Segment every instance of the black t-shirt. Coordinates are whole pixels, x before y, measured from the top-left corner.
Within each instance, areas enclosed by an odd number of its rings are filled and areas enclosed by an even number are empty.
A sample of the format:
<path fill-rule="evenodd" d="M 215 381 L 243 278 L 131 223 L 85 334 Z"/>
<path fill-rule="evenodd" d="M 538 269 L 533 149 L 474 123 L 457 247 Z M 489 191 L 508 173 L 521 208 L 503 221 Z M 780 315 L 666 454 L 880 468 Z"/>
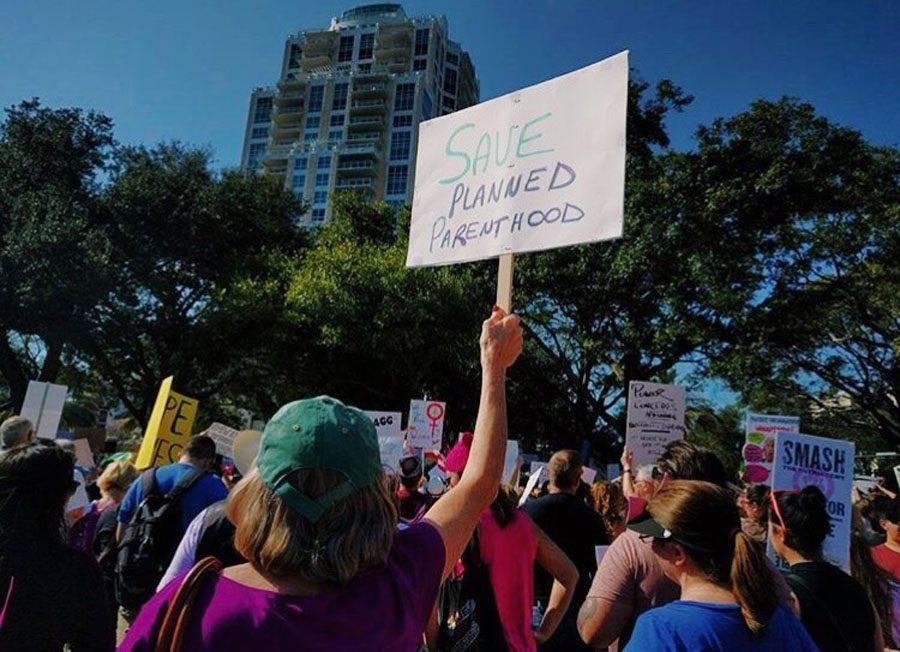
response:
<path fill-rule="evenodd" d="M 609 542 L 602 518 L 581 500 L 570 494 L 558 493 L 527 501 L 522 507 L 531 518 L 572 561 L 579 572 L 579 580 L 572 604 L 580 605 L 587 593 L 596 570 L 596 559 L 595 546 L 608 544 Z M 535 571 L 535 596 L 546 604 L 552 585 L 552 577 L 537 565 Z"/>
<path fill-rule="evenodd" d="M 860 583 L 837 567 L 826 562 L 804 562 L 793 565 L 785 578 L 800 603 L 802 622 L 822 652 L 870 652 L 875 649 L 874 637 L 876 622 L 874 612 L 866 592 Z"/>
<path fill-rule="evenodd" d="M 72 652 L 108 652 L 115 648 L 115 627 L 108 616 L 100 571 L 95 561 L 83 552 L 72 549 L 60 542 L 36 540 L 20 540 L 0 546 L 0 600 L 9 598 L 0 633 L 0 650 L 27 650 L 31 652 L 59 652 L 66 643 Z"/>

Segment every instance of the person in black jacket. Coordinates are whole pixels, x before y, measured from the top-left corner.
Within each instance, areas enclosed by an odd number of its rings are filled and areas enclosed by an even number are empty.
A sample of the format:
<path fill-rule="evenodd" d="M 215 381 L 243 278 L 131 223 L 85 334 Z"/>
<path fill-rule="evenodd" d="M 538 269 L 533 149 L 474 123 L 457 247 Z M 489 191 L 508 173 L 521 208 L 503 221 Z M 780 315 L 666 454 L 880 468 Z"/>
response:
<path fill-rule="evenodd" d="M 107 652 L 115 647 L 115 628 L 108 616 L 104 591 L 99 569 L 95 561 L 86 553 L 69 548 L 65 542 L 64 508 L 75 487 L 74 456 L 53 444 L 31 443 L 7 451 L 0 458 L 0 650 L 28 650 L 32 652 L 59 652 L 66 644 L 72 652 Z"/>
<path fill-rule="evenodd" d="M 568 651 L 591 650 L 582 641 L 577 629 L 576 620 L 578 606 L 584 601 L 597 567 L 595 546 L 610 544 L 603 518 L 576 495 L 580 484 L 583 468 L 580 456 L 575 450 L 562 450 L 555 453 L 548 462 L 547 470 L 549 479 L 547 496 L 525 502 L 523 508 L 535 523 L 573 562 L 580 574 L 572 604 L 554 636 L 539 648 L 543 651 L 564 650 Z M 546 606 L 553 579 L 541 568 L 535 567 L 535 599 Z"/>
<path fill-rule="evenodd" d="M 771 491 L 770 498 L 769 538 L 777 554 L 790 564 L 790 571 L 785 577 L 799 603 L 801 620 L 809 633 L 822 652 L 868 652 L 883 649 L 884 645 L 880 624 L 865 589 L 859 582 L 836 566 L 823 559 L 823 542 L 831 530 L 827 499 L 819 488 L 811 485 L 799 491 Z"/>

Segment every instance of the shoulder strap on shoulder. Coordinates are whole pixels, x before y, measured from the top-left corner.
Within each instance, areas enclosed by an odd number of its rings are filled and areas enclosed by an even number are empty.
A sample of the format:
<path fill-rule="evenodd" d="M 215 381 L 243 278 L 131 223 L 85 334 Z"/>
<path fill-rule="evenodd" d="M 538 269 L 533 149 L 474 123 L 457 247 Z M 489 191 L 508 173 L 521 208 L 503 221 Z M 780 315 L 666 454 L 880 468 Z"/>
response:
<path fill-rule="evenodd" d="M 141 473 L 141 479 L 142 495 L 144 499 L 158 491 L 158 487 L 156 480 L 155 467 L 147 469 Z"/>
<path fill-rule="evenodd" d="M 171 504 L 179 501 L 184 494 L 202 477 L 207 474 L 207 471 L 200 469 L 194 469 L 179 481 L 176 485 L 165 497 L 166 501 Z"/>

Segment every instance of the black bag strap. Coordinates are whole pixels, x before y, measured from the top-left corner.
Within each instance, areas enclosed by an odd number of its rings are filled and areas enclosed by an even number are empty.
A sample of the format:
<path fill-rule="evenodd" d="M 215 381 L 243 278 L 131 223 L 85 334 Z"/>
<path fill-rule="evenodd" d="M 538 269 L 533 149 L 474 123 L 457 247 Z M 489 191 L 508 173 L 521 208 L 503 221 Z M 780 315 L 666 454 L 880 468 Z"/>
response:
<path fill-rule="evenodd" d="M 838 634 L 846 650 L 854 650 L 853 646 L 850 644 L 845 635 L 842 627 L 833 613 L 824 602 L 817 595 L 815 590 L 806 581 L 799 573 L 789 572 L 785 578 L 790 584 L 794 584 L 803 587 L 803 591 L 811 601 L 821 612 L 825 614 L 834 631 Z M 803 614 L 801 612 L 801 620 Z M 796 589 L 796 586 L 791 587 Z"/>
<path fill-rule="evenodd" d="M 197 468 L 193 470 L 181 479 L 171 491 L 164 497 L 167 503 L 171 505 L 176 504 L 183 496 L 199 479 L 207 474 L 206 470 Z"/>
<path fill-rule="evenodd" d="M 142 472 L 141 477 L 142 495 L 144 499 L 159 492 L 156 480 L 156 469 L 152 467 Z"/>

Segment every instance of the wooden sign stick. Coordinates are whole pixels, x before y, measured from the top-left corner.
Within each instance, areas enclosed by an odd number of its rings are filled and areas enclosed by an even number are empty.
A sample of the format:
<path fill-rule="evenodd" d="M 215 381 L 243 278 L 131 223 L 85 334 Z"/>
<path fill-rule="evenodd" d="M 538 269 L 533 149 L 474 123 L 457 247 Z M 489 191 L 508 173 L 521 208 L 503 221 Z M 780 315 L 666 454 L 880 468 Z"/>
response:
<path fill-rule="evenodd" d="M 514 254 L 503 254 L 499 258 L 497 286 L 496 305 L 503 309 L 508 314 L 512 312 L 513 275 L 514 267 Z"/>

